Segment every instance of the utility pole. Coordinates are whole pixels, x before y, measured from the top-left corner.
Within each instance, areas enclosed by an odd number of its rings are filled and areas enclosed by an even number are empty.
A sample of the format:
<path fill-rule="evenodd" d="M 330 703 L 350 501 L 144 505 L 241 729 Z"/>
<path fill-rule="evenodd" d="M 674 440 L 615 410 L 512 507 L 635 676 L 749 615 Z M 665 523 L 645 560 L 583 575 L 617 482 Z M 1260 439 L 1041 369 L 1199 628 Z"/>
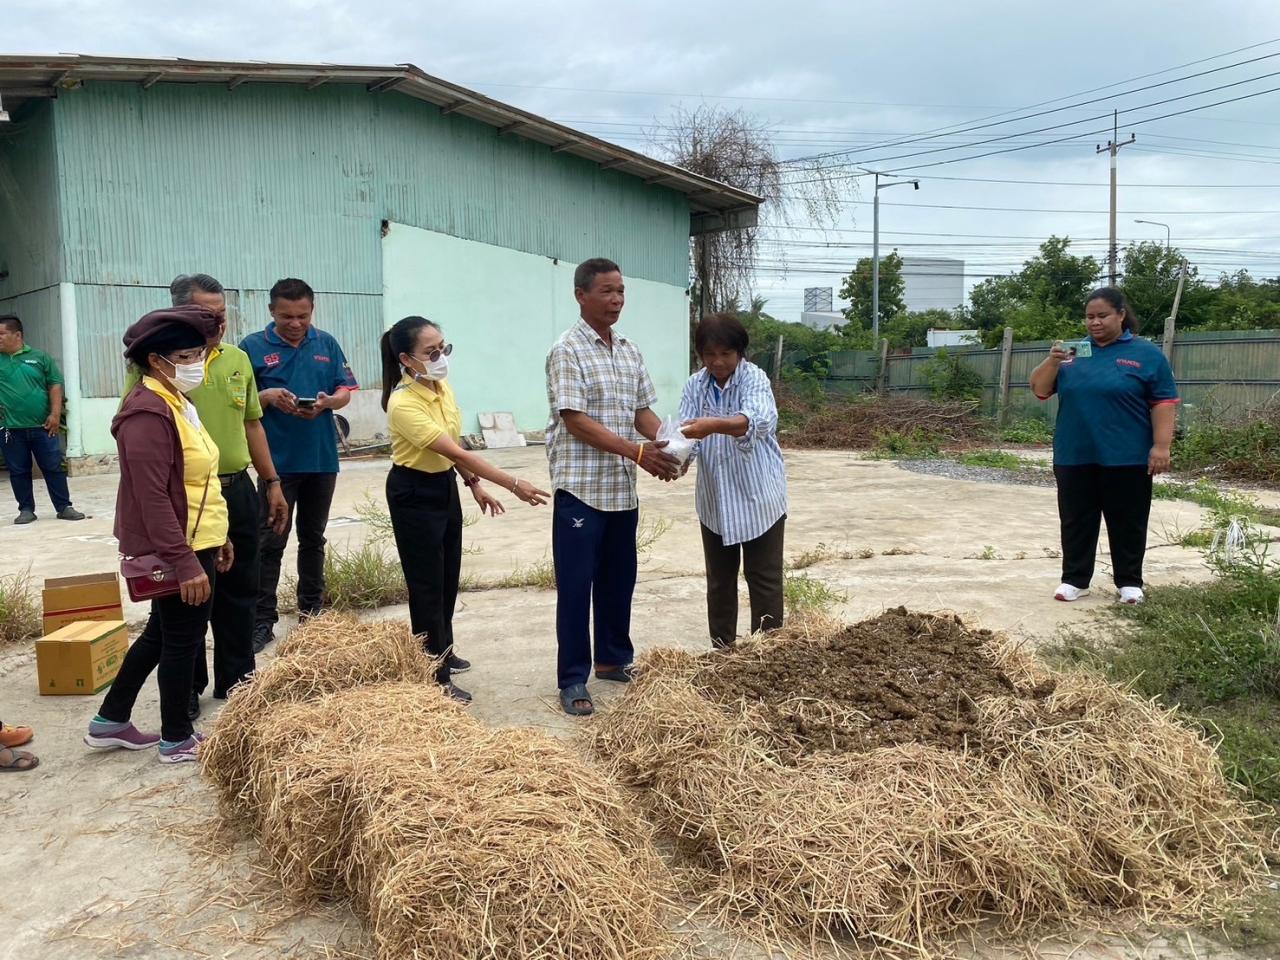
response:
<path fill-rule="evenodd" d="M 908 183 L 912 184 L 915 190 L 919 190 L 919 180 L 897 180 L 884 184 L 880 183 L 881 173 L 864 169 L 864 172 L 872 174 L 874 178 L 873 201 L 873 253 L 872 276 L 872 326 L 873 338 L 879 340 L 879 290 L 879 193 L 881 189 Z"/>
<path fill-rule="evenodd" d="M 1115 286 L 1117 275 L 1117 155 L 1119 148 L 1135 142 L 1137 136 L 1131 135 L 1125 142 L 1118 142 L 1118 110 L 1113 112 L 1113 137 L 1105 147 L 1098 146 L 1095 153 L 1101 153 L 1105 150 L 1109 153 L 1110 161 L 1110 219 L 1108 265 L 1109 285 Z"/>

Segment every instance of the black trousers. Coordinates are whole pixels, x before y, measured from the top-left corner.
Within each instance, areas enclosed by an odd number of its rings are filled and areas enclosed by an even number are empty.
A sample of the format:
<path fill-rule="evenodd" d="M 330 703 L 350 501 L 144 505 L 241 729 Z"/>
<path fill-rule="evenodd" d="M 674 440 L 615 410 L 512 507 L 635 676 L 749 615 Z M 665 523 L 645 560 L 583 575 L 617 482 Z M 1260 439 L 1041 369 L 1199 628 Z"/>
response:
<path fill-rule="evenodd" d="M 99 711 L 101 717 L 114 722 L 128 722 L 143 684 L 152 672 L 156 672 L 160 696 L 161 735 L 166 741 L 181 742 L 191 736 L 193 727 L 187 713 L 193 674 L 194 659 L 207 631 L 213 600 L 197 607 L 184 603 L 178 594 L 153 600 L 150 617 L 142 634 L 129 649 Z M 215 566 L 217 549 L 197 551 L 197 557 L 215 591 L 217 576 Z"/>
<path fill-rule="evenodd" d="M 387 476 L 386 494 L 396 545 L 408 588 L 411 626 L 414 633 L 422 637 L 428 654 L 442 658 L 437 671 L 437 682 L 448 683 L 450 678 L 447 657 L 454 645 L 453 622 L 460 579 L 463 520 L 456 473 L 453 469 L 439 473 L 428 473 L 395 464 Z"/>
<path fill-rule="evenodd" d="M 707 603 L 710 634 L 714 646 L 722 648 L 736 641 L 738 612 L 738 577 L 740 556 L 748 587 L 751 611 L 750 633 L 780 628 L 783 624 L 784 606 L 784 516 L 762 535 L 744 543 L 725 546 L 720 535 L 700 523 L 707 579 Z"/>
<path fill-rule="evenodd" d="M 281 488 L 289 509 L 288 519 L 284 532 L 277 536 L 269 525 L 266 504 L 266 485 L 259 481 L 260 514 L 260 570 L 255 623 L 274 625 L 278 620 L 277 594 L 283 554 L 296 518 L 298 541 L 297 570 L 298 574 L 297 599 L 299 612 L 309 614 L 320 612 L 324 591 L 325 532 L 337 478 L 337 473 L 309 473 L 305 474 L 281 474 L 280 479 Z"/>
<path fill-rule="evenodd" d="M 1105 520 L 1109 540 L 1114 582 L 1117 587 L 1143 586 L 1143 565 L 1152 494 L 1152 479 L 1145 464 L 1136 466 L 1055 466 L 1061 533 L 1063 582 L 1082 589 L 1088 587 L 1093 575 L 1101 520 Z"/>
<path fill-rule="evenodd" d="M 229 520 L 229 538 L 234 548 L 234 564 L 228 571 L 219 575 L 211 612 L 211 625 L 213 637 L 213 697 L 224 699 L 232 687 L 248 678 L 254 672 L 253 632 L 259 584 L 259 545 L 260 501 L 249 473 L 245 470 L 228 478 L 222 485 L 222 493 L 227 505 Z M 193 689 L 199 695 L 208 686 L 209 676 L 205 646 L 203 639 L 195 661 Z"/>

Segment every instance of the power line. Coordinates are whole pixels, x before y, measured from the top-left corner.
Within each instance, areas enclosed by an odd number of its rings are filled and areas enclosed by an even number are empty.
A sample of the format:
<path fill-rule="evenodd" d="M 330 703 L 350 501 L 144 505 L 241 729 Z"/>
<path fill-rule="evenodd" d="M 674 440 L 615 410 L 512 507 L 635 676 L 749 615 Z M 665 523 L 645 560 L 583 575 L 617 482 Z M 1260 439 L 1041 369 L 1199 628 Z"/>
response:
<path fill-rule="evenodd" d="M 1065 106 L 1035 112 L 1016 117 L 950 130 L 948 135 L 971 132 L 1028 120 L 1119 98 L 1224 71 L 1280 56 L 1280 51 L 1218 67 L 1181 77 L 1175 78 L 1117 93 L 1095 98 Z M 883 149 L 904 145 L 927 142 L 944 134 L 934 133 L 885 143 L 874 149 Z M 842 150 L 784 161 L 789 163 L 808 162 L 846 155 L 856 151 Z M 1207 93 L 1253 81 L 1261 77 L 1220 86 L 1203 92 Z M 1153 106 L 1202 94 L 1188 94 L 1180 97 L 1158 102 L 1147 106 Z M 1087 122 L 1093 118 L 1082 119 L 1065 125 Z M 1056 127 L 1046 127 L 1041 130 L 1053 129 Z M 1265 76 L 1276 76 L 1276 72 Z M 985 142 L 996 142 L 994 139 Z M 883 162 L 882 160 L 868 162 Z"/>

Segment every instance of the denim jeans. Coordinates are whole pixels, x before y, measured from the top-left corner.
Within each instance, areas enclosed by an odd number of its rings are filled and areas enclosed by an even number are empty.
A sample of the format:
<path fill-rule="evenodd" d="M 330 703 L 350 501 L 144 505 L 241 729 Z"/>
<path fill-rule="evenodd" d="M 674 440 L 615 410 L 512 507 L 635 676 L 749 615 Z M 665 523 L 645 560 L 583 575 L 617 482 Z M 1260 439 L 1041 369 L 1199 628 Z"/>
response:
<path fill-rule="evenodd" d="M 62 466 L 63 456 L 59 440 L 56 436 L 50 437 L 44 428 L 0 429 L 0 448 L 9 471 L 10 482 L 20 511 L 35 512 L 32 463 L 33 458 L 43 474 L 48 494 L 56 511 L 60 512 L 72 505 L 66 473 Z"/>

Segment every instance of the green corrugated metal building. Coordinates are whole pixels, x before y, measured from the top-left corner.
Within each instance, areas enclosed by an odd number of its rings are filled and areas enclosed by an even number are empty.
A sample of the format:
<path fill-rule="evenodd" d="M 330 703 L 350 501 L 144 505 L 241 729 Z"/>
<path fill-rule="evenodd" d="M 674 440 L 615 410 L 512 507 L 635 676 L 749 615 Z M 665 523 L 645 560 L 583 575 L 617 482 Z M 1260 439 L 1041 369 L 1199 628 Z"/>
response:
<path fill-rule="evenodd" d="M 210 272 L 228 288 L 234 323 L 231 339 L 268 324 L 266 291 L 281 276 L 302 276 L 317 290 L 316 324 L 338 336 L 363 386 L 378 386 L 377 342 L 383 330 L 401 316 L 416 312 L 440 321 L 456 349 L 452 377 L 474 431 L 479 411 L 512 411 L 521 429 L 542 429 L 546 416 L 542 360 L 553 339 L 577 318 L 571 271 L 584 258 L 607 255 L 620 263 L 628 282 L 628 304 L 621 326 L 644 350 L 659 390 L 661 412 L 674 412 L 686 368 L 690 234 L 753 225 L 759 198 L 530 114 L 428 75 L 410 65 L 374 67 L 60 57 L 0 57 L 0 98 L 11 119 L 0 123 L 0 310 L 22 317 L 29 342 L 56 355 L 68 379 L 68 453 L 71 458 L 114 453 L 108 426 L 123 383 L 120 335 L 136 317 L 167 302 L 167 285 L 177 273 Z M 386 432 L 375 389 L 369 389 L 347 408 L 355 437 Z"/>

